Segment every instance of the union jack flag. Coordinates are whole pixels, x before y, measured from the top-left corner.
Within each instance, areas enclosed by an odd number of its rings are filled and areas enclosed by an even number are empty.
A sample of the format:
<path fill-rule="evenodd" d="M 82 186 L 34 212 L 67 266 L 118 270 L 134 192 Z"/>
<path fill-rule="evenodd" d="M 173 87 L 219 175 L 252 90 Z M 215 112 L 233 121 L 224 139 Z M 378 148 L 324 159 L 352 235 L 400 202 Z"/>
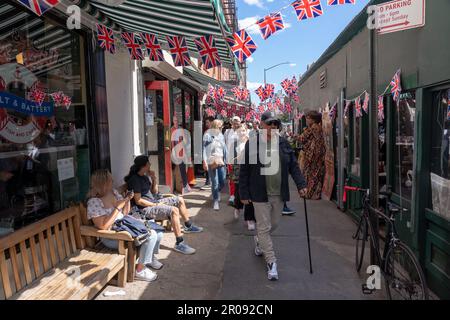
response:
<path fill-rule="evenodd" d="M 329 113 L 329 115 L 332 121 L 334 121 L 335 118 L 337 113 L 337 103 L 335 103 L 332 107 Z"/>
<path fill-rule="evenodd" d="M 194 40 L 204 65 L 208 69 L 222 65 L 219 56 L 218 50 L 215 46 L 215 42 L 213 36 L 209 35 L 210 36 L 205 36 L 195 39 Z"/>
<path fill-rule="evenodd" d="M 265 96 L 265 90 L 263 86 L 262 85 L 254 92 L 257 94 L 261 101 L 263 101 L 267 99 Z"/>
<path fill-rule="evenodd" d="M 331 6 L 337 5 L 350 4 L 355 4 L 356 2 L 356 0 L 328 0 L 328 5 Z"/>
<path fill-rule="evenodd" d="M 378 113 L 378 120 L 380 123 L 383 122 L 384 118 L 384 98 L 383 96 L 379 96 L 378 99 L 378 107 L 377 105 Z"/>
<path fill-rule="evenodd" d="M 292 92 L 292 84 L 291 80 L 289 80 L 288 78 L 286 79 L 281 82 L 281 86 L 287 95 L 290 95 Z"/>
<path fill-rule="evenodd" d="M 264 113 L 265 110 L 265 106 L 262 104 L 260 104 L 258 108 L 259 113 Z"/>
<path fill-rule="evenodd" d="M 143 51 L 141 47 L 141 43 L 137 35 L 133 33 L 123 32 L 121 35 L 123 41 L 129 52 L 130 56 L 132 60 L 144 60 L 144 56 Z"/>
<path fill-rule="evenodd" d="M 281 99 L 278 97 L 275 99 L 275 105 L 280 108 L 282 105 Z"/>
<path fill-rule="evenodd" d="M 112 54 L 116 53 L 115 52 L 115 46 L 114 33 L 112 29 L 106 27 L 106 26 L 99 24 L 97 24 L 97 35 L 98 43 L 99 47 L 108 51 Z"/>
<path fill-rule="evenodd" d="M 291 93 L 295 93 L 298 89 L 298 83 L 295 76 L 294 75 L 291 81 Z"/>
<path fill-rule="evenodd" d="M 245 100 L 244 101 L 249 99 L 250 93 L 248 89 L 246 88 L 241 88 L 241 91 L 240 96 L 241 100 Z"/>
<path fill-rule="evenodd" d="M 141 33 L 141 37 L 144 42 L 144 43 L 149 59 L 153 61 L 164 61 L 164 58 L 162 50 L 161 45 L 160 45 L 156 35 L 144 33 Z"/>
<path fill-rule="evenodd" d="M 211 108 L 207 108 L 206 107 L 205 112 L 207 115 L 208 116 L 212 116 L 213 118 L 216 114 L 215 110 Z"/>
<path fill-rule="evenodd" d="M 51 9 L 59 3 L 59 0 L 16 0 L 20 3 L 25 6 L 39 16 L 43 15 L 45 12 Z"/>
<path fill-rule="evenodd" d="M 265 40 L 275 33 L 280 30 L 282 30 L 285 28 L 282 17 L 281 13 L 277 13 L 275 14 L 267 15 L 262 19 L 257 22 L 259 26 L 263 39 Z"/>
<path fill-rule="evenodd" d="M 359 97 L 354 100 L 355 104 L 356 116 L 357 118 L 362 117 L 361 104 L 360 97 Z"/>
<path fill-rule="evenodd" d="M 296 94 L 294 93 L 292 96 L 293 100 L 297 103 L 300 101 L 300 97 Z"/>
<path fill-rule="evenodd" d="M 55 92 L 51 94 L 50 95 L 50 96 L 54 102 L 55 106 L 59 106 L 62 105 L 63 97 L 64 95 L 62 91 L 58 91 L 60 92 Z"/>
<path fill-rule="evenodd" d="M 322 15 L 323 11 L 321 5 L 320 0 L 300 0 L 293 2 L 292 5 L 297 14 L 298 20 L 303 20 L 313 18 L 315 18 Z"/>
<path fill-rule="evenodd" d="M 233 87 L 231 90 L 234 95 L 237 98 L 235 99 L 240 99 L 241 97 L 241 91 L 239 87 Z"/>
<path fill-rule="evenodd" d="M 215 90 L 215 97 L 216 101 L 221 100 L 223 100 L 225 96 L 226 92 L 226 90 L 222 87 L 218 86 Z"/>
<path fill-rule="evenodd" d="M 69 96 L 64 95 L 62 99 L 62 105 L 68 110 L 72 103 L 72 98 Z"/>
<path fill-rule="evenodd" d="M 208 84 L 208 96 L 212 98 L 216 97 L 215 96 L 215 89 L 216 91 L 215 87 L 210 84 Z"/>
<path fill-rule="evenodd" d="M 223 109 L 222 111 L 221 109 L 220 115 L 221 113 L 222 117 L 225 117 L 223 118 L 227 117 L 227 113 L 228 115 L 227 110 Z"/>
<path fill-rule="evenodd" d="M 393 96 L 393 100 L 398 104 L 399 102 L 400 94 L 402 90 L 401 83 L 401 70 L 399 69 L 395 74 L 393 78 L 390 83 L 391 88 L 391 92 Z"/>
<path fill-rule="evenodd" d="M 266 84 L 264 89 L 265 93 L 266 100 L 268 97 L 269 99 L 273 98 L 274 94 L 274 92 L 275 88 L 273 84 Z"/>
<path fill-rule="evenodd" d="M 181 66 L 183 67 L 191 64 L 190 58 L 185 38 L 181 36 L 166 36 L 169 46 L 170 52 L 174 61 L 175 66 Z"/>
<path fill-rule="evenodd" d="M 291 113 L 292 109 L 292 107 L 290 103 L 286 103 L 285 107 L 285 111 L 288 113 Z"/>
<path fill-rule="evenodd" d="M 363 105 L 363 107 L 362 107 L 365 112 L 368 113 L 368 108 L 370 100 L 370 96 L 369 93 L 366 92 L 365 95 Z"/>
<path fill-rule="evenodd" d="M 243 29 L 233 34 L 233 38 L 227 38 L 227 42 L 228 42 L 230 46 L 232 51 L 241 63 L 244 63 L 246 59 L 250 57 L 257 48 L 257 46 L 251 37 L 246 31 L 247 30 Z"/>

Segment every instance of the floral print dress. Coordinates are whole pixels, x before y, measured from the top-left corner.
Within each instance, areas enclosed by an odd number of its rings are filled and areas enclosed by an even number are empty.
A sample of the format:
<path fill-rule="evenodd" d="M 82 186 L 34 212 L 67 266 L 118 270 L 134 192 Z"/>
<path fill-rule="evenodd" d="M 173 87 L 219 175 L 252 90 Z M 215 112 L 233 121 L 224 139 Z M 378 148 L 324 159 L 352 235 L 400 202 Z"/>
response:
<path fill-rule="evenodd" d="M 303 155 L 303 173 L 307 182 L 307 188 L 308 190 L 306 198 L 316 200 L 321 198 L 322 187 L 325 173 L 325 160 L 326 150 L 324 138 L 321 125 L 319 124 L 314 124 L 310 127 L 307 127 L 300 136 L 299 140 L 302 145 Z"/>

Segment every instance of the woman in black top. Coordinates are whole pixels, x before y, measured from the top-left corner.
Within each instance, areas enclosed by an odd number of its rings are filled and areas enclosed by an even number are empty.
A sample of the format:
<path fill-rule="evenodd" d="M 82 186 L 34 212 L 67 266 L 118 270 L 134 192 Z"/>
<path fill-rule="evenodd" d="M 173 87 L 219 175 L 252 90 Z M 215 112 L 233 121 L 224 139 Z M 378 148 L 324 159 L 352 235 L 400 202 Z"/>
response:
<path fill-rule="evenodd" d="M 148 174 L 150 171 L 150 164 L 147 156 L 142 155 L 135 158 L 134 165 L 130 168 L 130 172 L 125 178 L 128 188 L 134 192 L 134 196 L 132 200 L 132 204 L 146 219 L 153 220 L 171 220 L 176 238 L 176 244 L 173 250 L 185 254 L 194 254 L 195 250 L 186 244 L 183 240 L 180 220 L 180 216 L 184 219 L 184 233 L 197 233 L 203 231 L 203 228 L 197 226 L 192 223 L 189 218 L 189 213 L 182 198 L 177 196 L 160 199 L 156 199 L 152 191 L 156 191 L 156 183 L 152 182 Z"/>

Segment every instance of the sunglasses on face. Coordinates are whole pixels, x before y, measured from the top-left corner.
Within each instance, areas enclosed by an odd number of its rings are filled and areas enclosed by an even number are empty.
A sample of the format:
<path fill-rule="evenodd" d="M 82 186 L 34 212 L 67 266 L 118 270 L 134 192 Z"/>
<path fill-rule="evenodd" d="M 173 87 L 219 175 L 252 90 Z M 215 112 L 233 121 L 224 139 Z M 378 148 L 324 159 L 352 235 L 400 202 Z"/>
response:
<path fill-rule="evenodd" d="M 281 123 L 277 120 L 272 120 L 264 122 L 269 126 L 273 126 L 274 125 L 278 127 L 280 124 Z"/>

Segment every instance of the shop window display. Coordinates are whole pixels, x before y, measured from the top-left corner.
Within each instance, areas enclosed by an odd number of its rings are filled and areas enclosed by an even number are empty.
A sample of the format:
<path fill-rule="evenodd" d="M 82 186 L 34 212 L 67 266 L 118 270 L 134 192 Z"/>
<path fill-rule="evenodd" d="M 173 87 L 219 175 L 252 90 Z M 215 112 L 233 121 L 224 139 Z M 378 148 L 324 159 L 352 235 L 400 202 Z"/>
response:
<path fill-rule="evenodd" d="M 432 191 L 432 207 L 433 211 L 450 220 L 450 133 L 450 89 L 437 92 L 434 96 L 432 110 L 432 120 L 431 159 L 431 171 L 430 175 Z"/>
<path fill-rule="evenodd" d="M 89 161 L 86 134 L 86 118 L 84 81 L 83 43 L 81 37 L 47 19 L 41 19 L 29 12 L 3 2 L 0 6 L 0 93 L 0 236 L 63 209 L 71 203 L 80 200 L 81 193 L 78 172 L 80 168 L 88 174 Z"/>
<path fill-rule="evenodd" d="M 393 189 L 395 193 L 406 199 L 410 200 L 412 196 L 413 180 L 414 141 L 415 137 L 414 125 L 415 121 L 415 94 L 412 92 L 401 94 L 399 105 L 394 105 L 395 113 L 394 121 L 395 133 L 395 138 L 394 153 L 393 157 L 394 161 L 394 182 Z"/>

